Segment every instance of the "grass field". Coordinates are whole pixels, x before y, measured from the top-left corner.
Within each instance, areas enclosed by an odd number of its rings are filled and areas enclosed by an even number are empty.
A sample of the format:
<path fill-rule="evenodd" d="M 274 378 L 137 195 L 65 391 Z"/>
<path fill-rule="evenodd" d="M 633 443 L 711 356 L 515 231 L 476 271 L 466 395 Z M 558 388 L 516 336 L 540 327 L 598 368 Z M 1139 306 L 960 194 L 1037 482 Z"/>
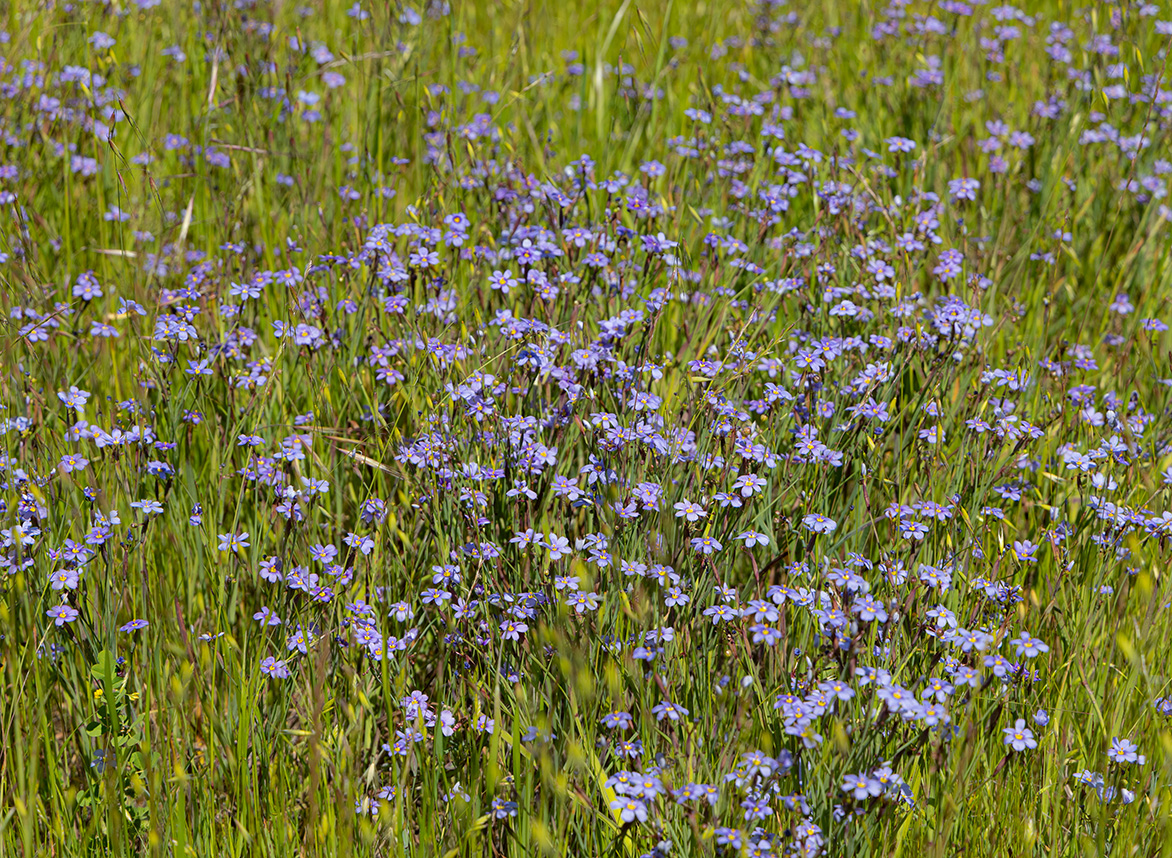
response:
<path fill-rule="evenodd" d="M 1172 463 L 1169 212 L 1172 11 L 1157 5 L 938 3 L 429 3 L 424 6 L 228 2 L 25 3 L 0 12 L 0 430 L 0 566 L 0 856 L 1172 856 Z"/>

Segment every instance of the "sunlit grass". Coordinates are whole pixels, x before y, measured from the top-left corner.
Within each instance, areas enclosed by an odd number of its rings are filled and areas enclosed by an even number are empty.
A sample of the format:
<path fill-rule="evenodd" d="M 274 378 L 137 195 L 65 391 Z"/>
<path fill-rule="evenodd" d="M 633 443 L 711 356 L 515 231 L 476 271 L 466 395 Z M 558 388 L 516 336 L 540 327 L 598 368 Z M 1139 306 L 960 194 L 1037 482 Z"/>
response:
<path fill-rule="evenodd" d="M 0 295 L 5 492 L 1 851 L 27 855 L 522 855 L 547 854 L 1170 855 L 1168 677 L 1168 346 L 1169 290 L 1165 12 L 1152 8 L 945 9 L 625 4 L 453 4 L 451 10 L 251 5 L 8 8 L 4 74 Z M 635 821 L 623 820 L 621 770 L 654 778 Z M 886 768 L 899 778 L 862 799 L 843 784 Z M 1109 759 L 1113 738 L 1136 743 L 1144 764 Z M 902 711 L 878 692 L 890 683 L 924 703 Z M 953 625 L 990 637 L 973 651 L 947 635 Z M 816 705 L 819 682 L 845 686 L 833 706 Z M 1030 657 L 1014 654 L 1023 630 L 1046 644 Z M 755 777 L 738 768 L 755 751 L 771 759 Z M 1007 745 L 1022 718 L 1037 747 Z M 604 564 L 586 536 L 608 539 Z M 525 263 L 523 239 L 545 250 Z"/>

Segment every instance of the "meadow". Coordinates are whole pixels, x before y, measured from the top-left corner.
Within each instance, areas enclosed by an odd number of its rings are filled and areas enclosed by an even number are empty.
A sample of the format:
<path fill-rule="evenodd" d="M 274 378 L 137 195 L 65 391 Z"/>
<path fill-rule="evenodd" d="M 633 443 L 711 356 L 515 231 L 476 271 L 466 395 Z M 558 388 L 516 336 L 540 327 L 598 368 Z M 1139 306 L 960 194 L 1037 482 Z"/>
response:
<path fill-rule="evenodd" d="M 0 855 L 45 856 L 940 856 L 1172 856 L 1172 420 L 1172 267 L 1169 219 L 1172 11 L 1159 4 L 939 2 L 442 2 L 420 4 L 17 0 L 0 14 Z"/>

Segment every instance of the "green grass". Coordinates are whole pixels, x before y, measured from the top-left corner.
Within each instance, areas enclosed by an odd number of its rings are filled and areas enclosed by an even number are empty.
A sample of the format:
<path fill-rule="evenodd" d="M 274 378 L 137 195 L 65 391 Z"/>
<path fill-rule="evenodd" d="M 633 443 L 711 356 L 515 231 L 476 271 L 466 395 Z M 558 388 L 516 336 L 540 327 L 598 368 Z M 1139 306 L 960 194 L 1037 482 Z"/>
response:
<path fill-rule="evenodd" d="M 17 167 L 0 225 L 5 529 L 35 513 L 42 532 L 29 546 L 9 546 L 0 611 L 0 855 L 642 855 L 666 840 L 677 855 L 724 853 L 714 829 L 746 824 L 731 773 L 746 750 L 796 757 L 780 794 L 804 793 L 807 813 L 775 800 L 763 826 L 782 852 L 800 823 L 820 826 L 826 855 L 1172 855 L 1172 729 L 1153 702 L 1170 695 L 1168 539 L 1142 524 L 1167 509 L 1169 338 L 1139 320 L 1172 319 L 1166 210 L 1119 185 L 1165 173 L 1167 107 L 1103 94 L 1110 85 L 1165 87 L 1167 38 L 1132 7 L 1113 30 L 1108 7 L 1042 3 L 996 61 L 979 44 L 998 24 L 915 3 L 901 20 L 868 3 L 760 9 L 756 5 L 465 3 L 413 27 L 382 5 L 361 21 L 331 3 L 302 18 L 295 5 L 7 7 L 1 163 Z M 870 687 L 816 720 L 814 748 L 787 732 L 774 697 L 881 665 L 914 691 L 959 653 L 928 632 L 936 603 L 1008 640 L 1024 629 L 1048 643 L 1033 681 L 984 680 L 950 700 L 953 734 L 887 713 Z M 592 227 L 617 242 L 602 270 L 565 242 L 546 272 L 580 274 L 549 302 L 524 285 L 504 296 L 487 285 L 499 263 L 440 246 L 442 285 L 412 267 L 402 315 L 384 310 L 377 264 L 310 269 L 322 254 L 356 255 L 376 223 L 438 225 L 454 211 L 471 219 L 467 247 L 506 248 L 519 225 Z M 891 613 L 882 642 L 875 625 L 859 624 L 850 648 L 830 646 L 815 614 L 788 601 L 778 646 L 753 644 L 747 622 L 716 625 L 701 613 L 729 585 L 743 604 L 778 583 L 849 598 L 829 577 L 854 551 L 875 562 L 866 580 Z M 661 510 L 627 522 L 608 503 L 629 498 L 612 485 L 599 506 L 575 508 L 553 495 L 552 475 L 573 477 L 605 448 L 605 411 L 632 428 L 646 416 L 624 401 L 621 368 L 663 363 L 662 377 L 641 376 L 667 429 L 695 432 L 695 459 L 665 456 L 630 438 L 608 458 L 621 480 L 661 484 Z M 719 803 L 657 800 L 650 822 L 625 826 L 609 808 L 617 760 L 599 721 L 615 707 L 633 713 L 644 773 L 659 762 L 665 784 L 721 784 Z M 481 608 L 489 633 L 419 599 L 436 568 L 471 541 L 501 546 L 499 559 L 460 558 L 464 582 L 451 593 L 542 593 L 552 600 L 518 642 L 500 638 L 501 608 Z M 1116 432 L 1086 421 L 1067 393 L 1079 383 L 1117 394 L 1127 452 L 1094 467 L 1118 483 L 1112 502 L 1143 513 L 1133 527 L 1113 527 L 1096 514 L 1090 475 L 1064 467 L 1067 445 L 1086 453 Z M 797 416 L 791 403 L 731 423 L 784 458 L 803 422 L 843 456 L 840 466 L 739 460 L 719 407 L 766 398 L 765 383 L 784 384 L 803 406 L 832 400 L 835 417 Z M 671 565 L 685 577 L 690 604 L 667 606 L 655 582 L 508 544 L 524 528 L 575 538 L 605 533 L 615 558 Z M 309 436 L 303 457 L 274 464 L 286 481 L 328 480 L 294 523 L 278 515 L 276 491 L 242 475 L 252 455 L 237 437 L 257 434 L 268 457 L 293 433 Z M 66 539 L 84 541 L 96 511 L 122 517 L 69 599 L 81 616 L 59 628 L 44 613 L 61 598 L 47 583 Z M 309 552 L 317 542 L 338 547 L 355 576 L 326 602 L 262 580 L 260 562 L 272 554 L 330 578 Z M 623 192 L 585 194 L 572 206 L 521 191 L 556 182 L 584 154 L 600 183 L 621 170 L 664 211 L 646 220 L 624 206 Z M 609 348 L 608 372 L 579 369 L 577 392 L 525 367 L 522 350 L 545 346 L 565 368 L 627 310 L 646 310 Z M 557 454 L 525 503 L 505 495 L 519 472 L 502 416 L 546 419 L 537 436 Z M 807 391 L 789 370 L 812 338 L 889 336 L 911 326 L 899 348 L 845 353 Z M 825 288 L 876 284 L 852 248 L 879 238 L 898 297 L 848 296 L 877 319 L 830 314 Z M 841 821 L 842 778 L 890 762 L 915 794 L 914 805 L 876 797 Z M 764 146 L 818 149 L 774 225 L 744 215 L 786 173 Z M 974 201 L 940 206 L 937 248 L 895 249 L 928 201 L 962 175 L 981 181 Z M 988 315 L 979 331 L 916 347 L 928 309 L 949 294 Z M 759 495 L 688 526 L 671 505 L 729 491 L 737 469 L 768 478 Z M 395 658 L 369 659 L 355 643 L 350 602 L 371 602 L 384 635 L 418 634 Z M 911 542 L 883 514 L 889 504 L 952 499 L 956 514 Z M 477 424 L 451 394 L 478 372 L 506 381 L 493 417 Z M 882 560 L 955 566 L 947 593 L 884 579 Z M 1039 432 L 1020 442 L 965 428 L 1005 399 Z M 175 444 L 104 447 L 68 436 L 78 419 Z M 401 700 L 418 688 L 458 720 L 452 736 L 409 720 Z M 1002 145 L 1003 173 L 979 147 L 991 119 L 1034 135 L 1028 150 Z M 1090 75 L 1083 90 L 1044 52 L 1050 20 L 1072 26 L 1070 66 Z M 243 303 L 229 291 L 261 269 L 306 275 Z M 864 420 L 836 432 L 862 391 L 892 406 L 882 433 Z M 1001 728 L 1047 710 L 1034 751 L 1008 751 Z M 183 304 L 198 308 L 188 342 L 157 340 L 155 323 Z M 273 335 L 273 320 L 316 325 L 334 338 L 316 350 Z M 602 598 L 598 610 L 574 613 L 553 580 L 569 573 Z M 453 475 L 407 461 L 404 448 L 432 431 Z M 651 667 L 632 657 L 633 636 L 670 626 L 675 636 Z M 1072 776 L 1085 768 L 1136 794 L 1134 803 L 1104 802 Z M 1150 140 L 1136 158 L 1084 136 L 1103 125 Z M 950 29 L 873 38 L 874 26 L 933 14 Z M 618 228 L 671 238 L 685 278 Z M 566 335 L 503 336 L 502 309 Z M 1001 607 L 982 597 L 979 577 L 1020 588 L 1021 602 Z M 738 239 L 749 270 L 704 245 L 712 230 Z M 1108 765 L 1111 738 L 1136 741 L 1144 766 Z M 945 282 L 932 272 L 944 248 L 963 252 L 963 274 Z M 762 116 L 736 115 L 722 95 L 763 93 Z M 1021 391 L 980 380 L 996 367 L 1032 374 Z M 426 734 L 405 757 L 382 750 L 408 727 Z M 320 630 L 305 654 L 285 652 L 297 623 Z M 725 544 L 717 556 L 695 555 L 687 539 L 707 533 Z M 836 530 L 816 537 L 800 524 L 809 512 L 834 518 Z M 84 66 L 106 83 L 57 83 L 66 66 Z M 498 485 L 458 473 L 469 462 L 505 471 Z M 289 679 L 269 679 L 258 667 L 266 656 L 289 659 Z M 56 394 L 74 385 L 92 394 L 83 410 L 67 409 Z M 91 270 L 104 294 L 84 301 L 71 287 Z M 650 714 L 665 697 L 690 713 L 677 723 Z M 907 85 L 938 56 L 943 85 Z M 1111 33 L 1118 57 L 1089 51 L 1091 32 Z M 123 112 L 109 141 L 79 117 L 110 124 L 104 108 Z M 328 62 L 290 49 L 289 39 L 329 46 Z M 389 344 L 397 382 L 380 380 L 377 350 Z M 250 547 L 220 552 L 218 534 L 248 532 Z M 770 544 L 741 550 L 731 537 L 752 527 Z M 1037 563 L 1016 560 L 1012 543 L 1040 542 Z M 852 186 L 846 208 L 826 197 L 829 181 Z M 381 525 L 361 520 L 370 498 L 387 503 Z M 301 90 L 321 95 L 315 122 L 296 101 Z M 349 531 L 373 537 L 369 555 L 342 543 Z M 274 630 L 252 620 L 263 604 L 285 620 Z M 1053 120 L 1031 111 L 1052 96 L 1065 103 Z M 866 386 L 854 380 L 882 360 L 890 373 Z M 912 154 L 887 153 L 892 135 L 917 141 Z M 494 819 L 493 799 L 517 801 L 516 816 Z M 655 310 L 642 303 L 658 287 L 678 295 Z M 66 452 L 90 459 L 81 472 L 57 468 Z M 995 492 L 1014 479 L 1025 485 L 1012 503 Z M 164 504 L 157 517 L 129 507 L 144 498 Z M 740 139 L 756 147 L 753 158 L 720 148 Z M 123 313 L 115 295 L 142 303 L 147 314 Z M 1063 378 L 1041 369 L 1041 359 L 1068 362 Z M 86 40 L 100 29 L 117 41 L 101 50 Z M 394 620 L 397 601 L 411 601 L 412 622 Z M 113 324 L 119 337 L 92 336 L 91 323 Z M 94 159 L 92 176 L 71 167 L 71 156 Z M 346 85 L 327 89 L 321 71 L 342 73 Z M 947 435 L 934 445 L 918 436 L 937 424 Z M 1126 315 L 1108 306 L 1121 293 L 1135 305 Z M 921 296 L 906 321 L 889 310 Z M 487 493 L 473 511 L 459 489 Z M 653 158 L 666 168 L 657 178 L 639 172 Z M 404 263 L 416 242 L 392 238 Z M 356 815 L 385 786 L 395 795 Z M 193 147 L 230 157 L 217 167 Z M 1078 369 L 1081 343 L 1097 364 Z M 206 358 L 208 376 L 184 372 Z"/>

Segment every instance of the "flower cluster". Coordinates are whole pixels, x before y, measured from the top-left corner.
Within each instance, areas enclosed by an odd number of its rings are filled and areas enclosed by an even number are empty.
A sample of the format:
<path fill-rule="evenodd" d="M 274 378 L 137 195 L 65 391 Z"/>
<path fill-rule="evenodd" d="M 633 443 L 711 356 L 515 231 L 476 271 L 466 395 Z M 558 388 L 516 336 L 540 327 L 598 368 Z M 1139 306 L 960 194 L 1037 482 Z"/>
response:
<path fill-rule="evenodd" d="M 124 28 L 113 17 L 50 60 L 17 51 L 0 66 L 5 91 L 2 256 L 14 373 L 2 397 L 4 647 L 44 714 L 19 729 L 61 728 L 78 746 L 47 765 L 93 808 L 112 801 L 108 765 L 127 779 L 124 815 L 142 841 L 174 822 L 151 812 L 188 781 L 158 778 L 161 764 L 206 772 L 207 804 L 305 781 L 304 796 L 278 805 L 313 837 L 341 793 L 361 828 L 446 851 L 465 841 L 468 804 L 497 853 L 559 830 L 570 853 L 598 852 L 604 833 L 654 854 L 816 855 L 862 828 L 914 830 L 975 765 L 1031 794 L 1065 764 L 1071 730 L 1108 757 L 1106 772 L 1065 773 L 1109 804 L 1131 805 L 1149 785 L 1132 778 L 1158 746 L 1148 725 L 1172 713 L 1153 654 L 1167 617 L 1172 477 L 1162 296 L 1148 281 L 1167 270 L 1168 163 L 1152 143 L 1172 127 L 1172 90 L 1131 58 L 1172 34 L 1153 8 L 1049 21 L 1005 5 L 894 3 L 856 30 L 815 31 L 780 3 L 754 4 L 700 39 L 663 38 L 657 67 L 571 49 L 541 57 L 551 70 L 502 85 L 480 52 L 500 46 L 445 2 L 346 15 L 252 4 L 183 13 L 201 37 L 163 49 L 149 75 L 120 57 L 123 41 L 174 28 L 145 0 Z M 864 82 L 835 79 L 854 38 L 876 46 L 884 58 Z M 155 93 L 184 93 L 190 69 L 201 104 L 148 124 Z M 1103 735 L 1108 717 L 1082 718 L 1107 687 L 1136 740 Z M 1036 50 L 1061 71 L 1015 85 L 1019 64 Z M 414 95 L 388 91 L 411 73 Z M 691 79 L 699 59 L 717 76 Z"/>

